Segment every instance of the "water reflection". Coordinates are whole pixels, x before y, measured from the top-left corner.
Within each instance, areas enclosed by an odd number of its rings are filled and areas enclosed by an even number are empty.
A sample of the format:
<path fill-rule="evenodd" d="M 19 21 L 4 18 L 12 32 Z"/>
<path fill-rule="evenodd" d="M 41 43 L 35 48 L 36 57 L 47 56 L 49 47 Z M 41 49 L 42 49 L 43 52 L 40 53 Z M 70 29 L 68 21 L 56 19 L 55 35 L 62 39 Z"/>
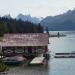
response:
<path fill-rule="evenodd" d="M 41 66 L 43 65 L 35 66 L 24 66 L 12 67 L 11 68 L 8 73 L 7 75 L 49 75 L 50 68 L 49 63 L 48 65 L 45 65 Z"/>

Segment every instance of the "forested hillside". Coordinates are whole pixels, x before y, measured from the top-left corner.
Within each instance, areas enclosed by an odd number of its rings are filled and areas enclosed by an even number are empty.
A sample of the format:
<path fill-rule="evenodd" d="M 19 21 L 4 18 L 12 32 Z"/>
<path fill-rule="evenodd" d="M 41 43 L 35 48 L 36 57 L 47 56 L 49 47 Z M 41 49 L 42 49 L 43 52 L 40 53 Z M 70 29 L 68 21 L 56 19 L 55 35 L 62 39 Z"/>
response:
<path fill-rule="evenodd" d="M 6 33 L 42 33 L 43 31 L 43 27 L 39 24 L 34 24 L 30 22 L 27 21 L 25 22 L 21 20 L 12 19 L 8 19 L 6 18 L 0 17 L 0 36 L 1 36 Z"/>

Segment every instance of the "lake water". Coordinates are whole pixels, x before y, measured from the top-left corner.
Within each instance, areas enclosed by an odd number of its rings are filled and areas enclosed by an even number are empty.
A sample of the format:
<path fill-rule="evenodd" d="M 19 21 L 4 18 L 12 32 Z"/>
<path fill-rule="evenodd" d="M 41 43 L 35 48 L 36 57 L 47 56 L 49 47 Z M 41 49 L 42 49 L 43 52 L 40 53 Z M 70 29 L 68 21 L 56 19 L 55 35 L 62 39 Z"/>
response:
<path fill-rule="evenodd" d="M 66 37 L 62 37 L 58 38 L 57 37 L 51 38 L 49 39 L 50 43 L 49 45 L 49 49 L 51 52 L 53 54 L 57 52 L 74 52 L 75 50 L 75 31 L 70 31 L 72 32 L 61 32 L 59 33 L 63 33 L 67 35 Z M 75 58 L 60 58 L 62 59 L 58 58 L 52 58 L 51 60 L 50 58 L 49 67 L 50 65 L 49 75 L 75 75 Z M 58 32 L 49 32 L 55 34 Z"/>
<path fill-rule="evenodd" d="M 58 58 L 51 58 L 49 61 L 48 67 L 43 66 L 45 67 L 15 67 L 14 69 L 14 67 L 9 70 L 8 75 L 75 75 L 75 58 L 60 58 L 62 59 Z M 50 43 L 48 47 L 51 53 L 51 55 L 52 55 L 57 52 L 71 52 L 75 51 L 75 32 L 74 31 L 68 32 L 62 32 L 64 31 L 60 32 L 61 33 L 68 35 L 65 37 L 59 37 L 61 38 L 54 37 L 50 37 L 49 41 Z M 50 31 L 51 34 L 55 34 L 58 32 L 52 32 Z"/>
<path fill-rule="evenodd" d="M 65 32 L 61 31 L 60 34 L 62 34 L 62 33 L 66 35 L 66 37 L 62 37 L 58 38 L 57 37 L 51 38 L 48 40 L 50 41 L 49 48 L 52 52 L 70 52 L 75 51 L 75 32 L 73 31 L 69 31 L 71 32 L 67 31 L 66 32 L 64 31 Z M 52 34 L 57 34 L 58 30 L 57 32 L 49 32 Z"/>

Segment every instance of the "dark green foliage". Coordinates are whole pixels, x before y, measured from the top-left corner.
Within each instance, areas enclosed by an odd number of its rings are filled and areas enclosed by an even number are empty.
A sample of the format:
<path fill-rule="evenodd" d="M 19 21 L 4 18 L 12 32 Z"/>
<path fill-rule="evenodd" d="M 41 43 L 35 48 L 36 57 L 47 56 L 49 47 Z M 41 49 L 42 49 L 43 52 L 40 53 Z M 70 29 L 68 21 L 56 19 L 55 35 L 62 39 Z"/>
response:
<path fill-rule="evenodd" d="M 6 33 L 42 33 L 43 31 L 43 27 L 39 24 L 34 24 L 30 22 L 27 21 L 25 22 L 21 20 L 12 19 L 2 18 L 4 17 L 0 18 L 0 36 L 1 36 Z"/>
<path fill-rule="evenodd" d="M 2 73 L 9 70 L 8 66 L 4 64 L 3 60 L 3 56 L 2 58 L 3 54 L 1 52 L 0 54 L 1 58 L 0 56 L 0 74 L 3 75 L 1 73 Z"/>
<path fill-rule="evenodd" d="M 0 73 L 3 72 L 10 70 L 9 69 L 7 65 L 6 66 L 3 62 L 2 63 L 0 58 L 0 60 Z"/>

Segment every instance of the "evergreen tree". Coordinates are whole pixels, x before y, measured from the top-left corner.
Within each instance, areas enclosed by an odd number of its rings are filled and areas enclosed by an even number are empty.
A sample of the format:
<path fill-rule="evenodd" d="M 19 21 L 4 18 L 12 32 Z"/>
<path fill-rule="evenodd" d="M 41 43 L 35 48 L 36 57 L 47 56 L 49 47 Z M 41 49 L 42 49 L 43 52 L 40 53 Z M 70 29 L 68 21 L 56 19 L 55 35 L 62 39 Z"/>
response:
<path fill-rule="evenodd" d="M 40 24 L 36 24 L 26 21 L 25 22 L 21 20 L 12 19 L 2 18 L 4 17 L 0 18 L 0 36 L 1 36 L 6 33 L 42 33 L 43 32 L 43 28 Z"/>

